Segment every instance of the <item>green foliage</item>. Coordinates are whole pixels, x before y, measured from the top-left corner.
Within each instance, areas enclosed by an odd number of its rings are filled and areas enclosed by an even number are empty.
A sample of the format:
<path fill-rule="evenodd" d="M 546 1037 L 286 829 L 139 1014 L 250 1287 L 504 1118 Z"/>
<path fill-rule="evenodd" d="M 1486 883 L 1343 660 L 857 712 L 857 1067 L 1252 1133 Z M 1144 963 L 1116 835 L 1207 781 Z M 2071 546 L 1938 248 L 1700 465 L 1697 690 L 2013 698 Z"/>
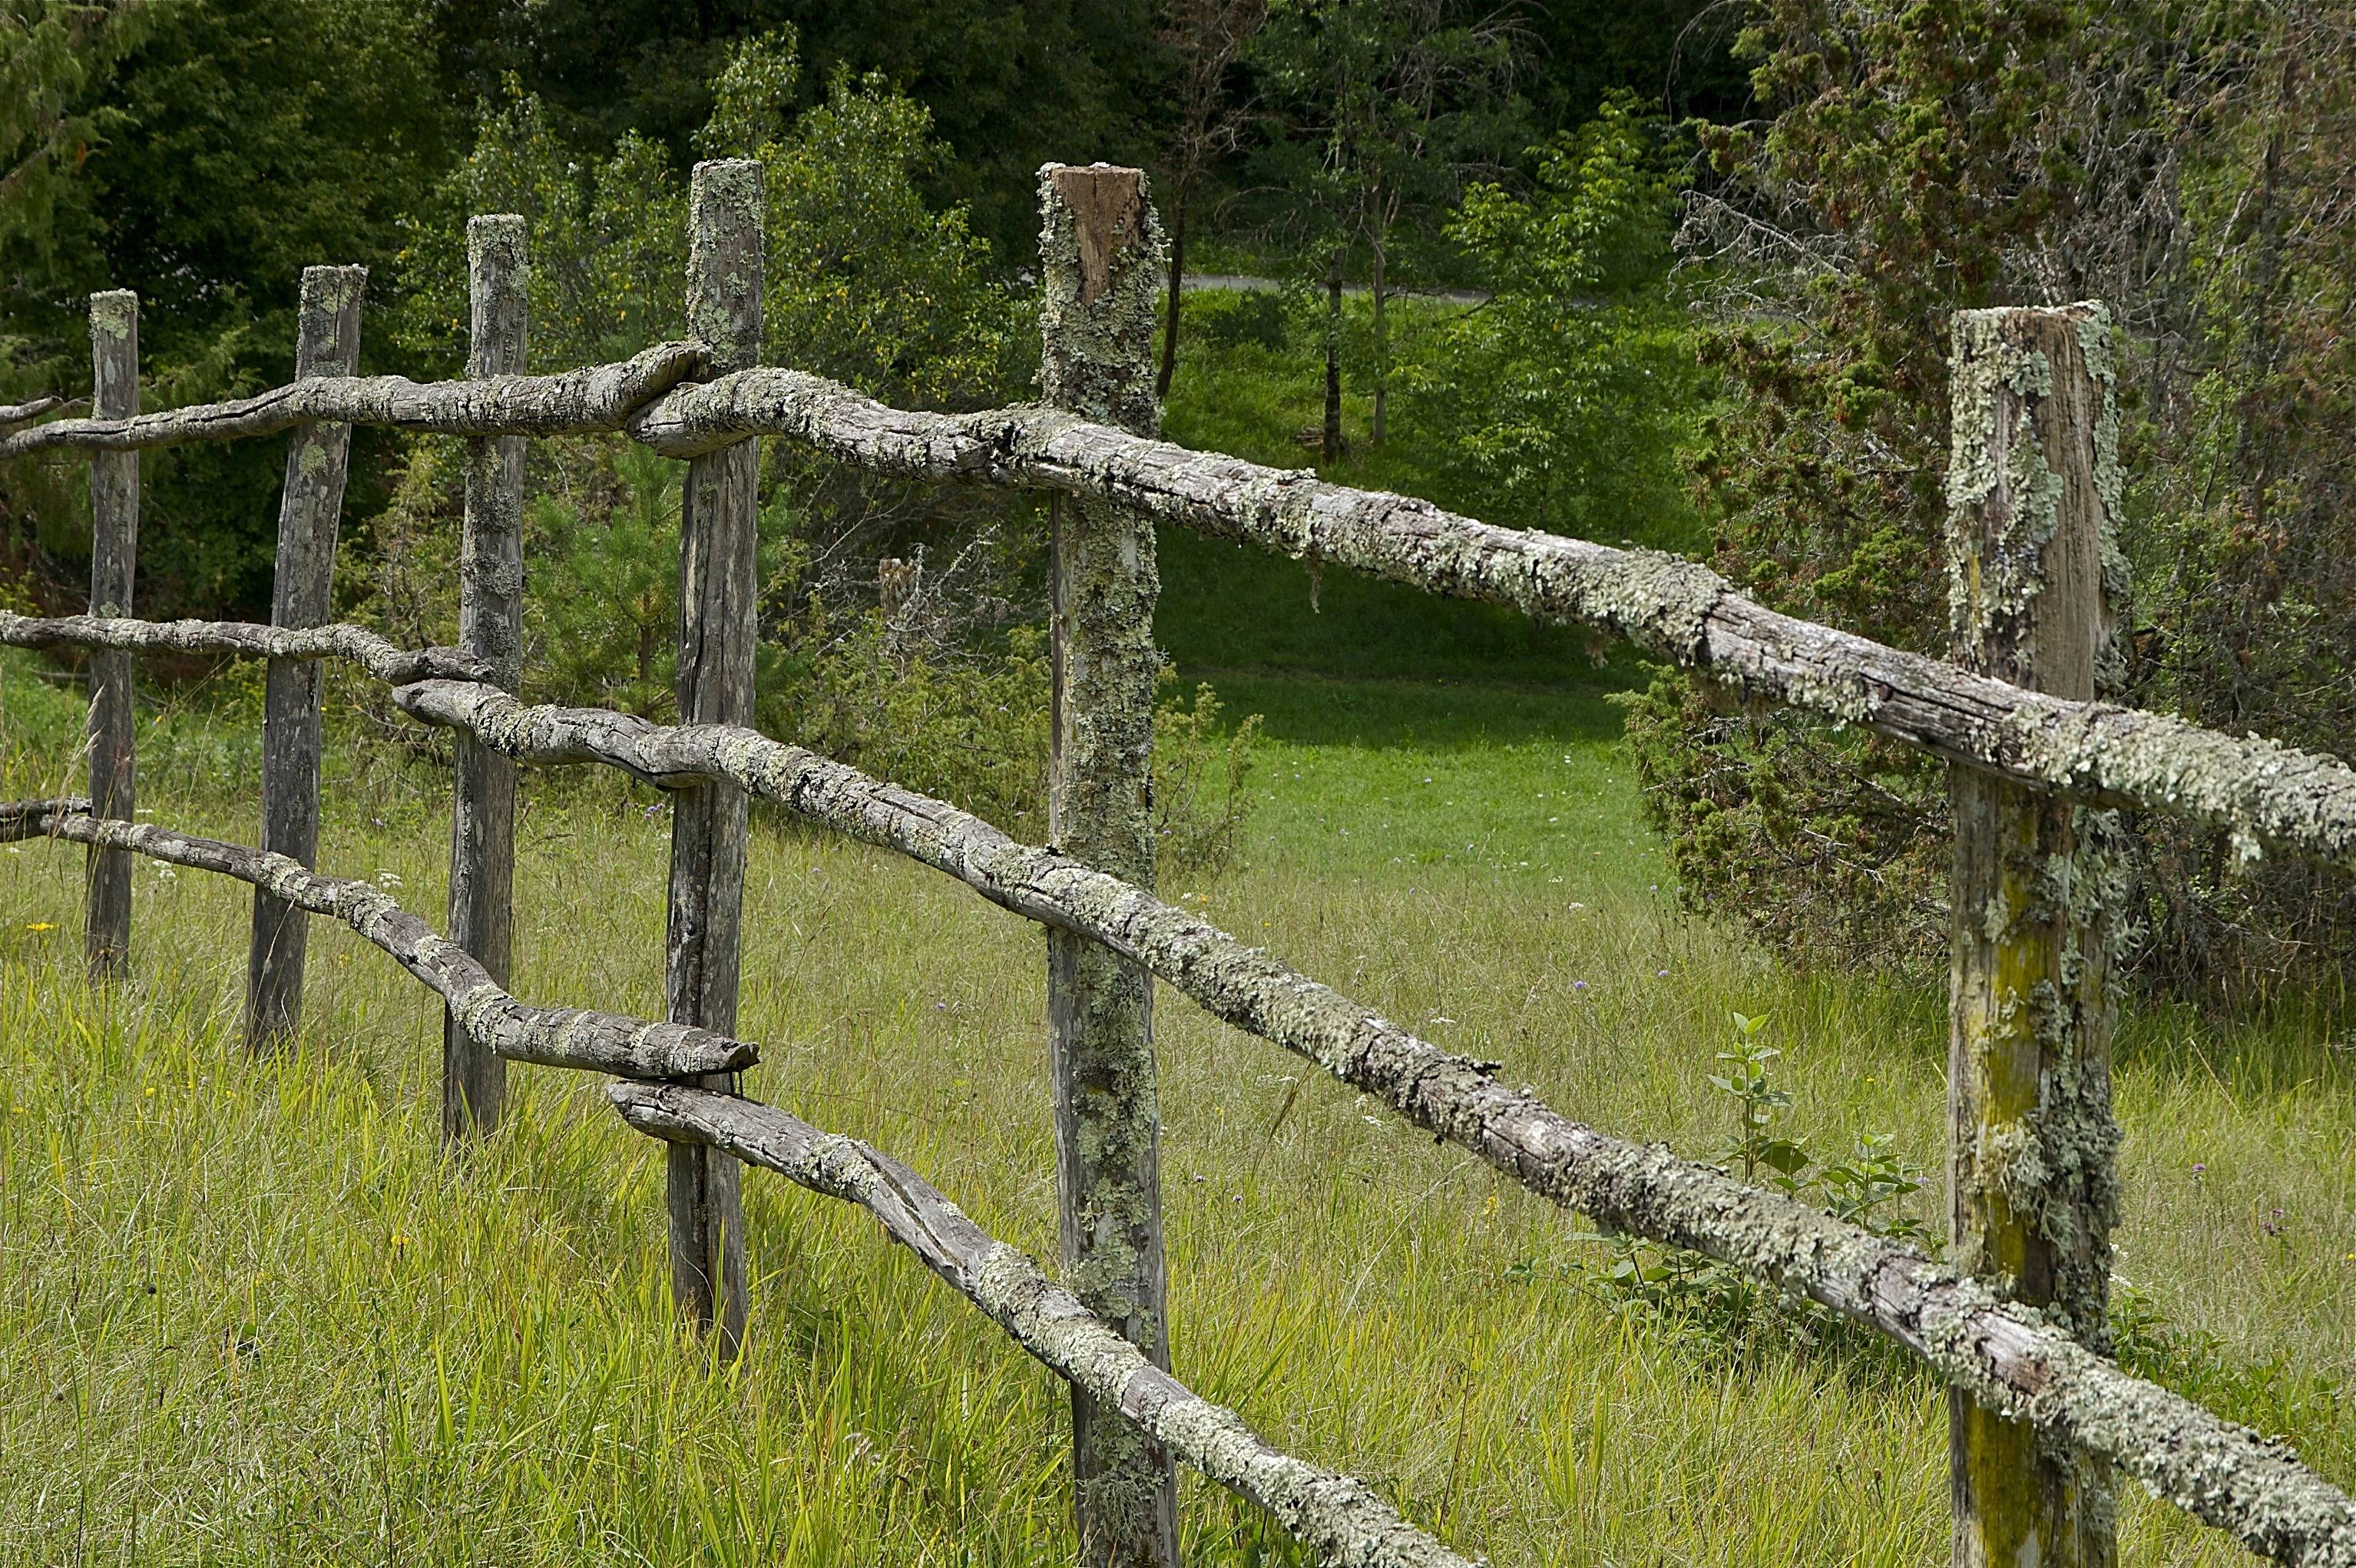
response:
<path fill-rule="evenodd" d="M 1023 839 L 1044 837 L 1049 672 L 1043 635 L 1035 627 L 1015 626 L 997 647 L 962 657 L 955 648 L 904 646 L 881 611 L 867 611 L 841 625 L 814 612 L 801 645 L 816 649 L 804 679 L 770 709 L 783 709 L 780 731 L 815 751 L 912 789 L 947 798 Z"/>
<path fill-rule="evenodd" d="M 1191 706 L 1173 693 L 1161 701 L 1155 715 L 1152 764 L 1153 826 L 1160 869 L 1166 873 L 1216 873 L 1226 869 L 1236 853 L 1237 836 L 1250 813 L 1253 799 L 1246 788 L 1262 717 L 1254 713 L 1223 732 L 1219 720 L 1224 708 L 1209 682 L 1197 683 Z M 1176 670 L 1165 667 L 1162 683 L 1165 689 L 1177 686 Z"/>
<path fill-rule="evenodd" d="M 1759 1039 L 1769 1019 L 1732 1012 L 1732 1048 L 1715 1056 L 1724 1070 L 1708 1078 L 1734 1117 L 1734 1134 L 1721 1150 L 1718 1166 L 1751 1185 L 1764 1184 L 1883 1236 L 1937 1251 L 1910 1204 L 1925 1185 L 1922 1171 L 1894 1153 L 1894 1133 L 1864 1131 L 1847 1159 L 1821 1166 L 1798 1139 L 1779 1136 L 1773 1128 L 1794 1108 L 1794 1093 L 1773 1078 L 1783 1051 Z M 1918 1373 L 1922 1370 L 1879 1337 L 1812 1301 L 1782 1294 L 1719 1261 L 1615 1234 L 1595 1285 L 1610 1300 L 1659 1316 L 1685 1343 L 1710 1358 L 1757 1355 L 1764 1346 L 1808 1348 L 1828 1343 L 1848 1356 L 1866 1356 Z"/>
<path fill-rule="evenodd" d="M 421 198 L 446 154 L 450 119 L 438 94 L 430 12 L 397 0 L 165 0 L 85 34 L 81 69 L 54 71 L 28 108 L 32 123 L 74 137 L 72 165 L 47 157 L 23 166 L 27 185 L 0 193 L 1 221 L 0 381 L 27 391 L 79 389 L 89 382 L 86 295 L 113 286 L 141 294 L 144 401 L 151 410 L 283 383 L 292 363 L 300 270 L 323 261 L 370 265 L 380 303 L 392 277 L 400 214 Z M 266 614 L 282 448 L 254 443 L 151 455 L 144 465 L 140 601 L 148 612 Z M 80 494 L 27 475 L 0 475 L 0 505 L 17 537 L 38 542 L 42 592 L 70 599 L 89 547 Z M 375 441 L 361 439 L 355 467 L 355 510 L 375 505 Z M 380 316 L 371 310 L 362 339 L 363 369 L 382 364 Z"/>
<path fill-rule="evenodd" d="M 1430 450 L 1440 479 L 1485 519 L 1590 537 L 1634 537 L 1656 546 L 1686 543 L 1692 528 L 1678 453 L 1706 404 L 1708 383 L 1697 370 L 1690 334 L 1667 289 L 1678 150 L 1666 127 L 1623 94 L 1607 100 L 1594 121 L 1537 149 L 1536 188 L 1526 197 L 1493 183 L 1472 186 L 1447 230 L 1495 293 L 1485 305 L 1457 315 L 1425 337 L 1403 367 L 1404 422 Z"/>
<path fill-rule="evenodd" d="M 123 127 L 121 112 L 94 101 L 94 91 L 144 30 L 151 6 L 135 0 L 7 0 L 0 5 L 0 238 L 40 245 L 46 240 L 60 187 L 72 178 L 92 148 Z"/>

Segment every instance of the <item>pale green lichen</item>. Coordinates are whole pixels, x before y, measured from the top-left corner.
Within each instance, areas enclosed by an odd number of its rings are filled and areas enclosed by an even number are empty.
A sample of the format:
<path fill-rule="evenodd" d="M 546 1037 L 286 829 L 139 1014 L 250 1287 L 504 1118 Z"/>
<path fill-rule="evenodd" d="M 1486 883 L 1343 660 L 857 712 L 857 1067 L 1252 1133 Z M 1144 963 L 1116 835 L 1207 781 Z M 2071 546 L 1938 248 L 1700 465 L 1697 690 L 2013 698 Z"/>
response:
<path fill-rule="evenodd" d="M 731 159 L 699 162 L 691 172 L 688 318 L 690 332 L 710 350 L 712 373 L 722 374 L 755 366 L 762 357 L 765 170 L 756 160 Z"/>
<path fill-rule="evenodd" d="M 94 338 L 101 336 L 121 342 L 134 337 L 138 323 L 138 294 L 131 290 L 116 290 L 91 293 L 89 303 L 91 325 Z"/>

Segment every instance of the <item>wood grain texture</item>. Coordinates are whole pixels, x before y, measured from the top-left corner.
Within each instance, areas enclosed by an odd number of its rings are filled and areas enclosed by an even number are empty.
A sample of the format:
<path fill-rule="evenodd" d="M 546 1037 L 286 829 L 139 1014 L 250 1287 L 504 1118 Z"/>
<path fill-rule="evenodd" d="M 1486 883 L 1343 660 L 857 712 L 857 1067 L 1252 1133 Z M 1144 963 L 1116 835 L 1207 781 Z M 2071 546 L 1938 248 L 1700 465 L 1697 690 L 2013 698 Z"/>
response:
<path fill-rule="evenodd" d="M 0 459 L 46 451 L 122 451 L 267 436 L 315 422 L 368 425 L 420 433 L 547 436 L 618 431 L 630 414 L 704 368 L 703 347 L 691 342 L 651 346 L 628 360 L 541 377 L 509 376 L 423 384 L 397 376 L 360 378 L 345 373 L 326 374 L 239 400 L 161 411 L 134 418 L 60 420 L 0 438 Z"/>
<path fill-rule="evenodd" d="M 402 708 L 423 722 L 466 730 L 527 764 L 598 762 L 659 786 L 723 777 L 803 819 L 930 865 L 1019 916 L 1090 937 L 1143 965 L 1219 1019 L 1310 1061 L 1434 1136 L 1471 1150 L 1524 1188 L 1613 1229 L 1715 1257 L 1762 1281 L 1808 1296 L 1904 1346 L 1989 1407 L 2106 1458 L 2159 1495 L 2265 1555 L 2287 1563 L 2356 1566 L 2356 1500 L 2298 1462 L 2292 1451 L 2120 1369 L 2066 1333 L 1917 1251 L 1696 1162 L 1578 1123 L 1494 1076 L 1496 1066 L 1446 1053 L 1375 1012 L 1150 893 L 1044 847 L 1023 845 L 965 811 L 741 727 L 664 727 L 611 710 L 529 707 L 487 686 L 427 681 L 395 693 Z"/>
<path fill-rule="evenodd" d="M 467 438 L 459 592 L 459 645 L 468 655 L 487 663 L 492 682 L 511 692 L 520 688 L 524 582 L 522 526 L 525 440 L 520 436 L 477 436 Z M 517 776 L 513 762 L 461 735 L 454 757 L 452 847 L 447 922 L 454 940 L 477 957 L 493 979 L 503 986 L 510 979 L 513 939 L 513 878 Z M 471 315 L 469 378 L 521 375 L 527 364 L 529 272 L 526 220 L 512 214 L 470 219 L 468 246 Z M 477 1041 L 453 1010 L 444 1023 L 442 1128 L 445 1144 L 455 1144 L 496 1131 L 503 1111 L 507 1080 L 503 1060 Z"/>
<path fill-rule="evenodd" d="M 282 497 L 273 584 L 273 624 L 286 627 L 314 627 L 329 620 L 334 560 L 348 461 L 348 424 L 298 425 L 290 442 Z M 266 670 L 264 704 L 261 848 L 308 866 L 316 858 L 322 741 L 320 671 L 316 661 L 273 660 Z M 263 889 L 254 898 L 248 971 L 246 1040 L 251 1050 L 273 1050 L 289 1041 L 299 1019 L 305 966 L 306 925 L 304 914 Z M 358 365 L 360 308 L 368 272 L 361 267 L 310 267 L 303 274 L 298 325 L 296 379 L 352 375 Z"/>
<path fill-rule="evenodd" d="M 92 525 L 90 608 L 94 616 L 128 617 L 133 613 L 140 507 L 140 460 L 135 453 L 92 453 L 89 475 Z M 88 788 L 100 816 L 132 820 L 135 804 L 134 660 L 128 651 L 100 651 L 89 660 Z M 139 400 L 138 296 L 127 290 L 92 294 L 89 313 L 93 357 L 93 409 L 109 418 L 135 417 Z M 87 971 L 93 980 L 119 979 L 128 974 L 132 908 L 131 857 L 118 850 L 93 848 L 87 858 L 85 883 L 85 956 Z"/>
<path fill-rule="evenodd" d="M 1158 1151 L 1159 1123 L 1150 972 L 1077 933 L 1047 931 L 1049 1067 L 1054 1116 L 1061 1266 L 1078 1301 L 1133 1341 L 1153 1366 L 1170 1368 Z M 1158 582 L 1153 520 L 1100 497 L 1058 496 L 1052 514 L 1049 835 L 1060 848 L 1144 889 L 1154 885 L 1155 848 L 1151 827 L 1152 715 L 1161 658 L 1151 636 Z M 1042 390 L 1049 405 L 1151 436 L 1160 427 L 1151 359 L 1162 254 L 1139 169 L 1053 165 L 1042 171 Z M 1089 1568 L 1165 1568 L 1177 1561 L 1175 1467 L 1147 1432 L 1102 1407 L 1096 1392 L 1076 1382 L 1072 1391 L 1075 1499 L 1081 1562 Z"/>
<path fill-rule="evenodd" d="M 17 801 L 0 805 L 0 843 L 47 837 L 105 847 L 229 877 L 269 891 L 287 906 L 341 921 L 444 998 L 477 1040 L 508 1060 L 650 1079 L 688 1078 L 749 1066 L 758 1060 L 755 1045 L 704 1029 L 594 1010 L 537 1007 L 519 1001 L 491 979 L 481 965 L 369 883 L 317 875 L 284 855 L 173 832 L 152 823 L 134 825 L 93 817 L 87 799 Z"/>
<path fill-rule="evenodd" d="M 2126 888 L 2111 848 L 2119 833 L 2112 814 L 1959 766 L 1951 780 L 1955 818 L 1949 1145 L 1952 1253 L 1957 1265 L 2007 1298 L 2036 1307 L 2094 1349 L 2106 1350 L 2109 1233 L 2116 1216 L 2118 1128 L 2109 1104 L 2110 928 Z M 2110 353 L 2108 317 L 2100 305 L 1962 312 L 1955 322 L 1949 537 L 1955 660 L 1965 667 L 2074 700 L 2096 697 L 2098 670 L 2115 667 L 2115 608 L 2104 586 L 2114 524 L 2116 420 L 2106 382 L 2090 369 Z M 1950 1460 L 1954 1568 L 2107 1568 L 2117 1560 L 2109 1467 L 1955 1390 L 1951 1392 Z"/>
<path fill-rule="evenodd" d="M 759 605 L 757 575 L 758 443 L 748 439 L 691 459 L 682 499 L 678 709 L 685 721 L 745 725 L 752 720 Z M 724 1031 L 734 1029 L 739 984 L 741 905 L 749 830 L 747 796 L 731 781 L 710 781 L 674 795 L 665 978 L 671 1019 Z M 687 318 L 718 372 L 757 365 L 761 351 L 764 264 L 762 166 L 752 160 L 721 160 L 696 165 L 691 180 Z M 675 1145 L 668 1154 L 667 1197 L 673 1294 L 682 1317 L 712 1333 L 716 1353 L 731 1358 L 740 1345 L 746 1308 L 739 1167 L 729 1156 L 709 1147 Z M 703 1087 L 733 1091 L 734 1080 L 713 1079 Z"/>
<path fill-rule="evenodd" d="M 1015 1248 L 991 1236 L 929 1183 L 891 1157 L 842 1135 L 825 1133 L 771 1105 L 683 1086 L 626 1083 L 611 1086 L 609 1095 L 625 1120 L 651 1136 L 719 1148 L 821 1194 L 858 1204 L 876 1219 L 885 1233 L 1000 1326 L 1021 1348 L 1088 1394 L 1095 1405 L 1239 1496 L 1268 1509 L 1323 1563 L 1362 1568 L 1471 1568 L 1464 1560 L 1409 1524 L 1365 1484 L 1272 1448 L 1236 1413 L 1194 1394 Z"/>

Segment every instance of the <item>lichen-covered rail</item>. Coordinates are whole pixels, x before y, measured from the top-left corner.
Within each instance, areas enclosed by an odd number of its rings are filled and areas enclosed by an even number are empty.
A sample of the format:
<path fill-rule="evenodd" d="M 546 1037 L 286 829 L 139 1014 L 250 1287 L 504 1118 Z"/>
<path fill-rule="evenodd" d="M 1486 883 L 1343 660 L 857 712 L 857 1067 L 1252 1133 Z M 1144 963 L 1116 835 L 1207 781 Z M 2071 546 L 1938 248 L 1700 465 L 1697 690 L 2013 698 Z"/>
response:
<path fill-rule="evenodd" d="M 299 660 L 337 658 L 348 661 L 380 680 L 396 686 L 430 678 L 486 679 L 491 672 L 485 661 L 451 647 L 404 649 L 379 635 L 355 625 L 338 624 L 304 628 L 191 620 L 162 622 L 89 615 L 30 617 L 0 611 L 0 645 L 33 648 L 75 647 L 130 651 L 164 651 Z"/>
<path fill-rule="evenodd" d="M 1208 1402 L 1152 1364 L 1141 1351 L 1013 1246 L 997 1240 L 905 1166 L 854 1138 L 823 1132 L 771 1105 L 681 1084 L 616 1083 L 607 1091 L 622 1116 L 653 1136 L 713 1146 L 821 1194 L 860 1204 L 900 1243 L 1000 1326 L 1029 1354 L 1133 1422 L 1210 1479 L 1266 1508 L 1325 1563 L 1353 1568 L 1471 1568 L 1465 1560 L 1410 1525 L 1365 1484 L 1270 1447 L 1231 1409 Z"/>
<path fill-rule="evenodd" d="M 655 1080 L 742 1069 L 758 1060 L 754 1045 L 695 1028 L 592 1010 L 533 1006 L 520 1001 L 495 983 L 479 963 L 368 882 L 318 875 L 288 858 L 217 840 L 177 834 L 153 824 L 133 824 L 93 817 L 87 799 L 61 798 L 0 804 L 0 842 L 47 837 L 134 852 L 175 865 L 222 874 L 267 891 L 298 909 L 338 920 L 392 957 L 448 1003 L 453 1016 L 484 1046 L 510 1060 Z"/>
<path fill-rule="evenodd" d="M 659 785 L 724 778 L 809 821 L 900 853 L 951 875 L 990 901 L 1035 922 L 1087 935 L 1147 967 L 1215 1016 L 1308 1059 L 1437 1136 L 1468 1148 L 1535 1193 L 1621 1231 L 1713 1256 L 1887 1334 L 1995 1412 L 2040 1426 L 2113 1461 L 2153 1490 L 2262 1553 L 2290 1563 L 2356 1568 L 2356 1503 L 2277 1445 L 2159 1386 L 2131 1376 L 2060 1331 L 1915 1251 L 1706 1166 L 1587 1127 L 1494 1079 L 1490 1066 L 1444 1052 L 1371 1010 L 1141 890 L 1043 847 L 1025 845 L 964 811 L 751 731 L 729 726 L 664 727 L 608 710 L 527 706 L 492 687 L 425 681 L 394 693 L 402 709 L 425 722 L 459 729 L 524 763 L 603 763 Z"/>
<path fill-rule="evenodd" d="M 1596 626 L 1738 691 L 1873 731 L 2039 790 L 2184 816 L 2228 833 L 2245 855 L 2270 844 L 2356 865 L 2356 770 L 2336 759 L 2115 704 L 2057 699 L 1763 607 L 1701 564 L 1665 554 L 1488 525 L 1411 497 L 1368 491 L 1132 434 L 1047 408 L 1016 407 L 957 416 L 895 409 L 822 378 L 788 369 L 752 368 L 687 385 L 704 362 L 700 346 L 668 343 L 625 362 L 552 376 L 422 384 L 398 378 L 317 379 L 239 400 L 112 421 L 65 419 L 0 437 L 0 458 L 48 449 L 121 450 L 279 432 L 309 419 L 447 433 L 547 435 L 621 430 L 669 456 L 690 457 L 747 437 L 774 434 L 869 471 L 916 479 L 1042 488 L 1112 500 L 1173 524 L 1453 596 L 1513 606 L 1542 621 Z"/>
<path fill-rule="evenodd" d="M 402 377 L 316 377 L 239 400 L 141 414 L 123 420 L 79 419 L 39 424 L 0 439 L 0 460 L 50 450 L 123 451 L 274 435 L 312 421 L 382 427 L 421 433 L 549 436 L 616 431 L 633 412 L 705 368 L 705 349 L 697 343 L 659 343 L 626 361 L 544 376 L 511 375 L 423 384 Z"/>

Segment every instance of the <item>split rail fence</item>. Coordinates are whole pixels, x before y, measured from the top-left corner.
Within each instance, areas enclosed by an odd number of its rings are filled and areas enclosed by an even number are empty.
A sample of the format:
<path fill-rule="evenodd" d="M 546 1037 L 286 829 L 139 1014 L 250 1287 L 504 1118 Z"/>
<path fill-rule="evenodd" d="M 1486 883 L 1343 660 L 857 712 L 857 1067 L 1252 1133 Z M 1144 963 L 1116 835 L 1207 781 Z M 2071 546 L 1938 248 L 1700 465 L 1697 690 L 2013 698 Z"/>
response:
<path fill-rule="evenodd" d="M 446 999 L 444 1136 L 458 1146 L 498 1124 L 507 1061 L 599 1071 L 628 1124 L 668 1143 L 669 1246 L 679 1307 L 734 1354 L 746 1301 L 737 1176 L 746 1163 L 858 1205 L 1073 1389 L 1076 1506 L 1086 1563 L 1175 1561 L 1174 1458 L 1264 1507 L 1327 1563 L 1405 1567 L 1464 1562 L 1358 1481 L 1277 1450 L 1171 1375 L 1164 1316 L 1150 987 L 1157 977 L 1217 1017 L 1307 1059 L 1547 1200 L 1619 1232 L 1705 1254 L 1872 1328 L 1923 1359 L 1950 1386 L 1956 1563 L 2110 1563 L 2116 1471 L 2272 1559 L 2356 1566 L 2356 1503 L 2274 1442 L 2123 1371 L 2104 1354 L 2108 1239 L 2117 1200 L 2107 1060 L 2107 932 L 2121 895 L 2111 852 L 2120 809 L 2177 813 L 2240 845 L 2356 861 L 2356 772 L 2340 762 L 2104 702 L 2124 569 L 2111 535 L 2119 497 L 2111 328 L 2100 305 L 1964 312 L 1955 323 L 1950 558 L 1956 656 L 1942 662 L 1771 612 L 1691 560 L 1484 525 L 1429 505 L 1158 442 L 1151 351 L 1161 239 L 1138 172 L 1098 165 L 1043 170 L 1044 402 L 959 417 L 895 410 L 812 375 L 762 367 L 762 173 L 733 160 L 694 171 L 688 318 L 696 340 L 554 376 L 524 375 L 528 269 L 520 219 L 480 217 L 469 228 L 474 335 L 466 380 L 356 377 L 362 271 L 306 270 L 295 382 L 239 401 L 140 414 L 135 297 L 93 295 L 94 417 L 35 422 L 48 407 L 0 411 L 0 455 L 87 453 L 95 532 L 88 616 L 0 618 L 0 643 L 90 650 L 90 796 L 0 806 L 0 836 L 88 846 L 87 962 L 102 982 L 126 972 L 132 854 L 222 873 L 255 887 L 247 1032 L 264 1050 L 298 1026 L 307 917 L 340 919 Z M 1153 895 L 1149 792 L 1156 526 L 1176 526 L 1622 636 L 1749 700 L 1866 726 L 1951 760 L 1958 810 L 1952 1055 L 1954 1264 L 1697 1163 L 1587 1126 Z M 734 1035 L 741 896 L 751 799 L 933 867 L 1046 930 L 1063 1280 L 986 1233 L 896 1160 L 735 1092 L 757 1049 Z M 1043 490 L 1053 497 L 1051 848 L 1020 843 L 975 816 L 751 730 L 757 437 L 785 439 L 877 474 Z M 523 440 L 614 432 L 686 461 L 678 723 L 519 703 Z M 600 763 L 673 792 L 666 1020 L 530 1005 L 508 993 L 516 766 Z M 457 735 L 448 939 L 370 885 L 316 873 L 322 658 L 387 681 L 407 715 Z M 460 646 L 410 651 L 327 617 L 351 425 L 467 437 Z M 132 619 L 142 449 L 288 433 L 273 625 Z M 131 658 L 155 648 L 267 658 L 262 844 L 248 848 L 134 823 Z"/>

